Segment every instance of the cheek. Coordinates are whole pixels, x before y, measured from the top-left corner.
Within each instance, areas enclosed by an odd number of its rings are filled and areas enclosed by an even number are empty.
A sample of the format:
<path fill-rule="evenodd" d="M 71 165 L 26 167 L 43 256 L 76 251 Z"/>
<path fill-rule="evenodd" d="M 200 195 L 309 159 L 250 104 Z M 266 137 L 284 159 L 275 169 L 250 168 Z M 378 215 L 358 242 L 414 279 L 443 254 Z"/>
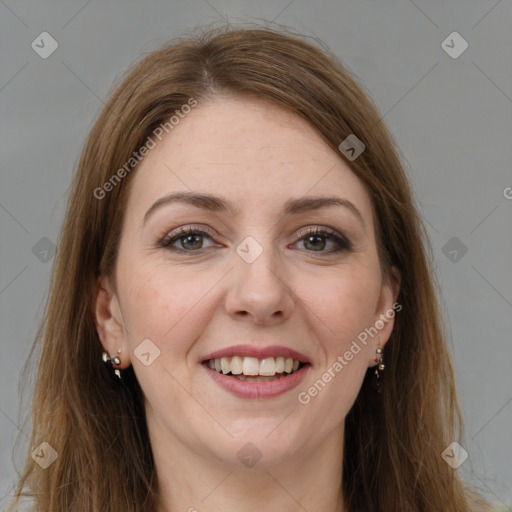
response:
<path fill-rule="evenodd" d="M 190 387 L 190 370 L 198 362 L 189 356 L 196 340 L 200 337 L 209 316 L 205 311 L 206 303 L 205 296 L 215 281 L 199 272 L 192 273 L 175 270 L 171 271 L 165 264 L 150 264 L 142 265 L 138 262 L 138 268 L 134 266 L 123 274 L 124 293 L 123 314 L 126 328 L 125 332 L 131 355 L 131 362 L 148 404 L 156 411 L 165 411 L 171 402 L 178 416 L 185 416 L 187 401 L 183 399 L 183 386 Z M 149 339 L 158 348 L 148 345 L 159 355 L 147 367 L 143 360 L 138 358 L 137 354 L 142 352 L 138 348 L 142 341 Z"/>
<path fill-rule="evenodd" d="M 314 373 L 305 385 L 300 388 L 298 400 L 306 415 L 322 418 L 321 432 L 325 435 L 340 424 L 349 412 L 359 392 L 370 361 L 373 357 L 374 348 L 365 330 L 373 325 L 380 288 L 380 273 L 353 266 L 339 271 L 336 275 L 322 281 L 324 285 L 308 292 L 304 282 L 303 295 L 308 296 L 308 307 L 313 313 L 309 317 L 316 327 L 313 330 L 321 348 L 321 360 Z M 315 434 L 318 425 L 314 422 L 310 424 L 312 440 L 316 439 Z M 367 337 L 364 343 L 359 337 L 362 333 Z"/>
<path fill-rule="evenodd" d="M 139 263 L 138 267 L 132 267 L 131 271 L 124 273 L 122 277 L 125 284 L 124 317 L 128 339 L 132 352 L 143 339 L 149 338 L 161 349 L 162 362 L 169 355 L 169 364 L 176 360 L 176 354 L 181 352 L 181 360 L 202 330 L 201 319 L 208 318 L 204 311 L 208 301 L 203 300 L 216 281 L 199 272 L 193 274 L 176 270 L 171 272 L 163 264 L 143 266 Z"/>
<path fill-rule="evenodd" d="M 303 280 L 300 287 L 296 292 L 299 297 L 304 298 L 304 302 L 312 313 L 311 320 L 316 326 L 315 332 L 331 360 L 334 353 L 341 354 L 350 347 L 352 341 L 362 332 L 373 324 L 380 291 L 380 272 L 358 265 L 343 267 L 336 272 L 315 280 L 317 286 L 311 287 L 311 279 Z"/>

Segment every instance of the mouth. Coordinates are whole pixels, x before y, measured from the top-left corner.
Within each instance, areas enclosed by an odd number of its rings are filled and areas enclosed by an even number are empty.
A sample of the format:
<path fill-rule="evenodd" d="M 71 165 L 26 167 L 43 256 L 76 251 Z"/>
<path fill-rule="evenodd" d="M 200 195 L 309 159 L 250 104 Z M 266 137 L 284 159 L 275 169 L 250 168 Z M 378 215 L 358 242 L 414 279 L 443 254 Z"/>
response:
<path fill-rule="evenodd" d="M 226 391 L 239 398 L 248 399 L 265 399 L 278 397 L 297 387 L 304 378 L 312 365 L 309 358 L 291 349 L 282 346 L 258 347 L 247 345 L 238 345 L 214 352 L 203 358 L 200 362 L 214 382 Z"/>
<path fill-rule="evenodd" d="M 203 363 L 211 369 L 219 373 L 241 381 L 252 382 L 269 382 L 288 377 L 301 369 L 307 364 L 291 357 L 268 357 L 261 359 L 255 357 L 241 356 L 236 355 L 232 357 L 225 357 L 209 359 Z"/>

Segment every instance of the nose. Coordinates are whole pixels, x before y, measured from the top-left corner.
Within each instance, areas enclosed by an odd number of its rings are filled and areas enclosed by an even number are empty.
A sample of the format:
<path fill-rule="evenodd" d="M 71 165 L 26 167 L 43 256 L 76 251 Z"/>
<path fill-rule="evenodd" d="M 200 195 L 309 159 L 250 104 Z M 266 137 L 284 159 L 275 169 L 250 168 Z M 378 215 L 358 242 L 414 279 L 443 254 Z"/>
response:
<path fill-rule="evenodd" d="M 234 268 L 230 275 L 229 289 L 226 296 L 225 306 L 228 313 L 236 319 L 247 317 L 252 319 L 254 323 L 261 325 L 272 325 L 282 322 L 291 316 L 294 305 L 294 294 L 290 283 L 286 281 L 286 276 L 282 262 L 271 248 L 265 247 L 263 251 L 255 260 L 245 259 L 236 252 L 234 254 Z"/>

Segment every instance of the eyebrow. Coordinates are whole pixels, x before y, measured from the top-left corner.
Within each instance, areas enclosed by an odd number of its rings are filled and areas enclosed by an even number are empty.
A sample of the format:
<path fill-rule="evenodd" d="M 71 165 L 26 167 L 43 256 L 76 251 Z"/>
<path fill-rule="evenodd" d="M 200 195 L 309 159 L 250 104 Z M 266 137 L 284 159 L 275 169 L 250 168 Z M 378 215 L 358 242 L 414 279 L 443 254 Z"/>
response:
<path fill-rule="evenodd" d="M 203 210 L 235 216 L 239 214 L 239 208 L 231 201 L 217 196 L 206 194 L 187 192 L 170 193 L 154 202 L 144 215 L 143 224 L 145 224 L 151 215 L 158 209 L 166 205 L 178 203 L 190 205 Z M 366 232 L 366 225 L 363 217 L 359 209 L 350 201 L 346 199 L 334 196 L 307 196 L 302 198 L 290 199 L 284 204 L 283 213 L 286 215 L 295 215 L 314 211 L 325 208 L 336 206 L 341 206 L 346 208 L 352 212 L 359 220 Z"/>

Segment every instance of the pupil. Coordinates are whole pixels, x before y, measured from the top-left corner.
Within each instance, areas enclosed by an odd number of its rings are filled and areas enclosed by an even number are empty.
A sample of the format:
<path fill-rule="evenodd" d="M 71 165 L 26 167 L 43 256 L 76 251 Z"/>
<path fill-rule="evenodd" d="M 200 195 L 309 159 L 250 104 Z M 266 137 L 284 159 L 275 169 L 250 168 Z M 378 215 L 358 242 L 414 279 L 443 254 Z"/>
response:
<path fill-rule="evenodd" d="M 325 245 L 325 240 L 322 240 L 323 237 L 315 236 L 311 236 L 307 238 L 307 243 L 310 242 L 312 243 L 314 247 L 322 249 Z M 317 241 L 320 240 L 321 245 L 318 245 L 311 241 L 316 239 Z"/>
<path fill-rule="evenodd" d="M 183 245 L 185 245 L 190 242 L 193 247 L 194 245 L 193 241 L 194 239 L 199 240 L 199 235 L 189 235 L 185 237 Z M 199 248 L 196 243 L 196 246 L 192 248 Z M 199 246 L 201 245 L 201 242 L 199 241 Z"/>

